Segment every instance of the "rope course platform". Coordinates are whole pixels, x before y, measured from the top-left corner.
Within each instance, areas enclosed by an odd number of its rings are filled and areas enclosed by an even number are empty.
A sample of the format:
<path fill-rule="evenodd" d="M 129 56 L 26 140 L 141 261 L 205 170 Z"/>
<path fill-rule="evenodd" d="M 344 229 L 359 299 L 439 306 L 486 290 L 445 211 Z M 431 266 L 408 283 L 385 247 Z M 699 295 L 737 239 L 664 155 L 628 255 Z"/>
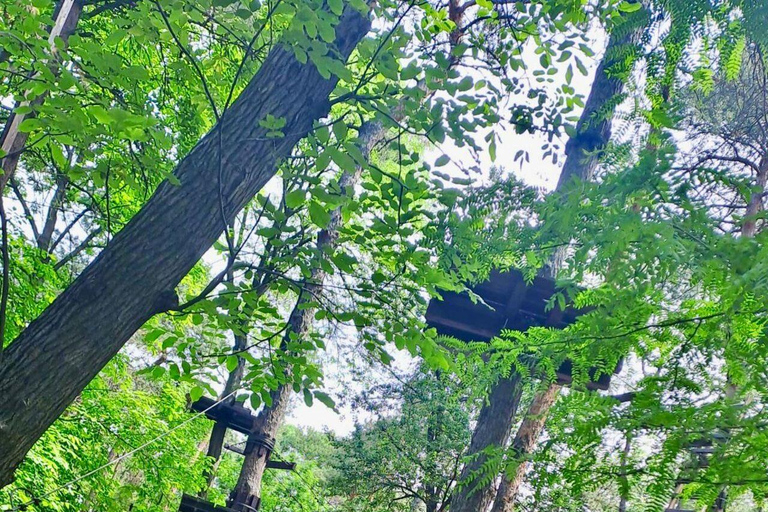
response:
<path fill-rule="evenodd" d="M 556 306 L 547 311 L 547 301 L 557 292 L 555 280 L 537 275 L 529 286 L 520 271 L 511 270 L 506 272 L 492 271 L 488 280 L 471 287 L 472 292 L 478 295 L 485 304 L 473 302 L 467 293 L 442 292 L 443 300 L 431 299 L 426 314 L 427 325 L 435 328 L 439 334 L 451 336 L 464 341 L 489 341 L 500 334 L 503 329 L 512 329 L 524 331 L 533 326 L 561 329 L 570 325 L 590 310 L 568 307 L 564 310 Z M 612 376 L 602 373 L 598 376 L 598 370 L 594 368 L 589 371 L 592 381 L 585 386 L 592 390 L 607 390 Z M 559 384 L 568 385 L 572 383 L 572 362 L 567 360 L 555 371 Z M 618 373 L 623 365 L 620 361 L 613 373 Z"/>
<path fill-rule="evenodd" d="M 271 461 L 270 457 L 275 447 L 275 439 L 262 435 L 258 430 L 255 414 L 244 406 L 242 402 L 218 400 L 207 397 L 201 397 L 190 405 L 191 411 L 204 414 L 207 418 L 230 429 L 248 436 L 244 448 L 225 444 L 225 448 L 236 453 L 247 456 L 257 449 L 262 450 L 266 453 L 268 469 L 286 470 L 291 471 L 295 469 L 295 463 L 283 461 Z M 193 496 L 183 494 L 179 508 L 179 512 L 255 512 L 259 510 L 261 500 L 259 496 L 242 494 L 233 492 L 227 501 L 227 507 L 222 507 Z"/>

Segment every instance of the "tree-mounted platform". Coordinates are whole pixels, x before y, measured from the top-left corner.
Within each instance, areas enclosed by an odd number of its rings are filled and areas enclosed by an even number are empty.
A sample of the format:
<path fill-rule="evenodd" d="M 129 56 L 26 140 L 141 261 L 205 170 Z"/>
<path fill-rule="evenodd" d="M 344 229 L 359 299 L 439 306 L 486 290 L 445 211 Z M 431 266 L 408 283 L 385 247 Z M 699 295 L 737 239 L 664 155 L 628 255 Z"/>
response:
<path fill-rule="evenodd" d="M 522 273 L 516 270 L 504 272 L 493 271 L 488 280 L 472 287 L 472 291 L 481 297 L 486 304 L 473 303 L 467 293 L 442 292 L 443 300 L 431 299 L 426 314 L 426 322 L 440 334 L 451 336 L 464 341 L 489 341 L 500 334 L 503 329 L 513 329 L 523 331 L 535 326 L 561 329 L 575 322 L 578 317 L 588 311 L 569 307 L 563 310 L 556 306 L 547 311 L 546 304 L 556 292 L 555 280 L 538 276 L 527 286 Z M 558 383 L 565 385 L 572 384 L 572 361 L 565 361 L 556 372 Z M 603 374 L 586 385 L 587 389 L 608 389 L 611 376 Z M 589 371 L 593 380 L 597 372 L 596 368 Z M 618 373 L 622 367 L 620 363 L 613 373 Z"/>
<path fill-rule="evenodd" d="M 260 434 L 256 426 L 256 416 L 240 402 L 220 401 L 207 397 L 201 397 L 189 406 L 192 411 L 205 414 L 205 416 L 219 424 L 248 436 L 245 447 L 226 445 L 225 448 L 242 455 L 248 455 L 258 448 L 266 451 L 267 469 L 290 470 L 295 470 L 295 463 L 268 460 L 275 446 L 275 439 Z M 218 506 L 195 497 L 184 494 L 179 507 L 179 512 L 249 512 L 258 511 L 261 503 L 260 496 L 233 492 L 227 502 L 227 507 Z"/>
<path fill-rule="evenodd" d="M 225 507 L 218 506 L 193 496 L 183 494 L 180 506 L 179 507 L 179 512 L 237 512 L 236 510 Z"/>
<path fill-rule="evenodd" d="M 225 402 L 217 404 L 217 400 L 207 397 L 202 397 L 192 403 L 190 407 L 192 411 L 204 413 L 206 417 L 219 423 L 223 424 L 228 428 L 247 435 L 251 434 L 254 428 L 255 415 L 240 402 L 236 401 L 231 403 Z"/>

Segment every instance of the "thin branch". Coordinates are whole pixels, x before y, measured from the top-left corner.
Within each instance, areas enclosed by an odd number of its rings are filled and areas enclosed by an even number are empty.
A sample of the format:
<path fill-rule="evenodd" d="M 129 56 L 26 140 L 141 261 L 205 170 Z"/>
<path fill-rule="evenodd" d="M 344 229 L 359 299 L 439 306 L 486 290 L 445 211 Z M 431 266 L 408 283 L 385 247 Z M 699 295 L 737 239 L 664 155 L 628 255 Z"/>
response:
<path fill-rule="evenodd" d="M 39 234 L 37 226 L 35 222 L 34 217 L 29 206 L 24 197 L 15 179 L 12 178 L 9 182 L 11 188 L 22 207 L 26 218 L 29 223 L 32 230 L 33 236 L 36 241 L 39 237 Z"/>
<path fill-rule="evenodd" d="M 88 235 L 77 247 L 64 256 L 61 260 L 57 261 L 54 266 L 54 270 L 58 270 L 61 268 L 74 258 L 84 250 L 89 247 L 91 241 L 104 230 L 100 227 L 99 227 Z"/>

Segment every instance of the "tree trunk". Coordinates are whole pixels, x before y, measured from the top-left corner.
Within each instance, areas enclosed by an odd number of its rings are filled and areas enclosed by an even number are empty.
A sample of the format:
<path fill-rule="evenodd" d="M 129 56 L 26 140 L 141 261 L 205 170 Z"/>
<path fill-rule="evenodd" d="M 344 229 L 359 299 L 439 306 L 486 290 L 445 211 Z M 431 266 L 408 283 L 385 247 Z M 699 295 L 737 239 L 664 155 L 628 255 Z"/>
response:
<path fill-rule="evenodd" d="M 4 193 L 7 183 L 14 173 L 29 136 L 28 132 L 19 132 L 19 127 L 26 117 L 33 114 L 21 114 L 11 113 L 0 136 L 0 147 L 5 155 L 0 162 L 2 173 L 0 177 L 0 194 Z M 48 40 L 52 55 L 56 53 L 55 39 L 60 38 L 66 43 L 68 39 L 74 32 L 82 12 L 83 2 L 79 0 L 60 0 L 56 8 L 54 16 L 54 25 L 50 32 Z M 15 105 L 41 105 L 45 98 L 45 93 L 30 102 L 25 102 Z M 0 484 L 3 480 L 0 476 Z"/>
<path fill-rule="evenodd" d="M 268 446 L 257 445 L 251 451 L 246 454 L 233 495 L 233 502 L 228 505 L 235 510 L 246 512 L 253 512 L 243 504 L 247 498 L 253 496 L 257 498 L 253 503 L 259 503 L 261 492 L 261 485 L 266 467 L 271 455 L 272 451 Z M 287 412 L 292 392 L 291 385 L 282 385 L 271 393 L 272 399 L 272 407 L 265 407 L 257 417 L 258 433 L 262 439 L 274 440 Z"/>
<path fill-rule="evenodd" d="M 249 509 L 241 506 L 243 502 L 255 495 L 257 504 L 260 500 L 261 482 L 272 451 L 264 446 L 256 446 L 245 458 L 233 496 L 231 506 L 237 510 L 239 506 L 245 512 Z M 300 339 L 308 334 L 314 314 L 314 308 L 301 308 L 300 304 L 315 300 L 322 292 L 326 273 L 319 264 L 312 271 L 310 279 L 303 281 L 297 304 L 291 315 L 284 339 L 286 343 L 292 333 Z M 285 418 L 291 395 L 291 383 L 286 381 L 271 393 L 273 405 L 264 407 L 256 420 L 257 434 L 261 439 L 274 439 Z M 337 243 L 339 228 L 343 225 L 342 208 L 338 207 L 331 212 L 329 224 L 317 234 L 317 257 L 322 258 L 333 252 Z M 367 121 L 360 127 L 358 139 L 359 148 L 365 159 L 368 159 L 373 148 L 383 137 L 386 131 L 383 125 L 376 121 Z M 342 193 L 351 193 L 362 172 L 362 168 L 358 166 L 354 173 L 344 172 L 338 181 Z"/>
<path fill-rule="evenodd" d="M 576 176 L 583 181 L 592 178 L 599 160 L 597 152 L 606 146 L 610 139 L 615 96 L 622 93 L 624 85 L 621 74 L 616 75 L 616 68 L 620 68 L 627 59 L 627 50 L 636 44 L 641 33 L 640 27 L 620 26 L 611 34 L 605 54 L 598 68 L 583 112 L 577 125 L 577 132 L 566 145 L 567 156 L 556 190 L 563 192 Z M 468 455 L 473 456 L 492 446 L 504 446 L 504 441 L 509 438 L 521 391 L 519 376 L 513 375 L 508 379 L 499 381 L 496 387 L 505 387 L 512 396 L 505 396 L 497 389 L 493 389 L 489 401 L 482 409 L 476 425 Z M 486 479 L 486 485 L 475 489 L 476 498 L 472 499 L 467 495 L 473 486 L 465 486 L 458 491 L 451 506 L 451 512 L 484 512 L 492 494 L 492 480 Z M 565 256 L 565 250 L 556 252 L 548 266 L 542 270 L 553 276 L 561 266 Z M 495 408 L 499 417 L 507 419 L 505 434 L 496 431 L 502 428 L 489 413 L 490 408 Z M 468 469 L 476 468 L 480 466 L 475 462 L 469 464 L 462 473 L 462 480 L 466 475 Z M 500 397 L 502 403 L 494 404 L 494 396 Z M 514 493 L 503 499 L 514 501 Z M 611 105 L 610 109 L 606 112 L 605 105 Z M 611 70 L 611 75 L 606 74 L 606 70 Z M 531 446 L 535 446 L 534 438 Z"/>
<path fill-rule="evenodd" d="M 481 512 L 485 511 L 493 498 L 493 481 L 496 475 L 477 475 L 482 480 L 476 483 L 471 480 L 480 471 L 487 457 L 481 454 L 484 450 L 495 447 L 505 447 L 510 433 L 511 426 L 521 398 L 522 386 L 520 375 L 514 372 L 510 377 L 500 379 L 493 387 L 486 403 L 481 409 L 468 451 L 474 458 L 464 466 L 459 481 L 463 484 L 454 496 L 451 505 L 451 511 L 456 512 Z"/>
<path fill-rule="evenodd" d="M 622 483 L 620 486 L 620 493 L 619 512 L 626 512 L 629 498 L 630 490 L 627 474 L 627 463 L 631 451 L 632 441 L 631 435 L 626 434 L 624 447 L 622 451 L 621 462 L 621 475 Z"/>
<path fill-rule="evenodd" d="M 524 480 L 528 463 L 523 457 L 532 452 L 540 435 L 543 430 L 549 410 L 555 402 L 562 386 L 551 384 L 536 394 L 509 448 L 509 453 L 520 460 L 511 479 L 506 472 L 502 474 L 502 479 L 493 505 L 492 512 L 512 512 L 514 508 L 514 502 L 518 491 Z"/>
<path fill-rule="evenodd" d="M 291 50 L 280 45 L 270 52 L 261 68 L 221 120 L 178 165 L 175 174 L 180 184 L 162 183 L 153 196 L 82 274 L 9 346 L 0 367 L 0 485 L 8 485 L 14 471 L 32 445 L 85 386 L 151 316 L 176 306 L 175 287 L 219 236 L 231 220 L 275 173 L 279 161 L 288 155 L 295 144 L 310 131 L 315 120 L 326 116 L 330 108 L 329 97 L 338 79 L 323 79 L 312 63 L 299 64 Z M 348 7 L 336 28 L 336 49 L 346 59 L 371 26 L 368 18 Z M 284 137 L 270 139 L 259 121 L 268 115 L 285 119 Z"/>
<path fill-rule="evenodd" d="M 206 456 L 213 459 L 212 466 L 204 475 L 206 482 L 206 486 L 199 494 L 201 498 L 205 498 L 214 478 L 218 464 L 222 455 L 227 428 L 225 424 L 216 421 L 211 431 L 207 449 Z M 223 390 L 220 395 L 220 400 L 230 403 L 234 402 L 235 398 L 233 394 L 236 390 L 240 388 L 245 371 L 245 361 L 242 357 L 238 357 L 237 366 L 229 374 Z M 247 345 L 245 336 L 235 335 L 235 341 L 232 348 L 236 351 L 244 349 Z"/>

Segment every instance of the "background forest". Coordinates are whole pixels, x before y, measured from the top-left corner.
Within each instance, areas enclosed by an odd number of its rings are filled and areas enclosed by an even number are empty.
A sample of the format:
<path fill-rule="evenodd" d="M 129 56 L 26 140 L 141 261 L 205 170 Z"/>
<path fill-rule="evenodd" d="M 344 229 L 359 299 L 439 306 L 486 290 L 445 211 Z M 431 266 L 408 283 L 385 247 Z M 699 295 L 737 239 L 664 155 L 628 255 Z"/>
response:
<path fill-rule="evenodd" d="M 0 511 L 358 511 L 369 512 L 656 511 L 752 511 L 768 507 L 768 256 L 765 207 L 768 187 L 768 1 L 748 0 L 0 0 L 0 397 Z"/>

